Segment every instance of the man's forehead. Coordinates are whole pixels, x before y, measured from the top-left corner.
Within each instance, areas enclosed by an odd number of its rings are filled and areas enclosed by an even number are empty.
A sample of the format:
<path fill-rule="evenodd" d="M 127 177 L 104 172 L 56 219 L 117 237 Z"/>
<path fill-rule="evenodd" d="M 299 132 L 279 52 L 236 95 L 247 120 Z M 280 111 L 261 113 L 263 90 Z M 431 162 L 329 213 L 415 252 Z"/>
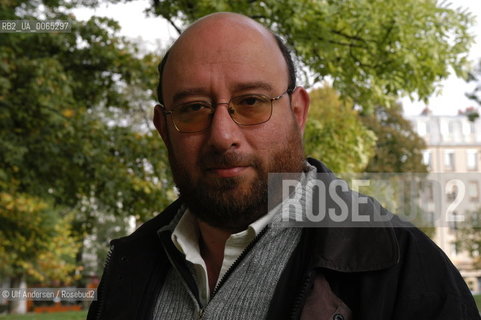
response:
<path fill-rule="evenodd" d="M 261 81 L 253 81 L 249 82 L 242 82 L 234 83 L 230 86 L 229 90 L 234 93 L 239 92 L 251 91 L 254 90 L 268 94 L 273 94 L 274 89 L 270 83 Z M 194 96 L 209 96 L 209 89 L 205 87 L 199 86 L 192 86 L 194 87 L 180 88 L 173 94 L 172 101 L 173 103 L 177 103 L 183 99 Z"/>
<path fill-rule="evenodd" d="M 198 20 L 192 24 L 182 33 L 177 41 L 182 41 L 183 37 L 187 37 L 192 33 L 198 33 L 203 31 L 207 32 L 222 33 L 222 31 L 234 30 L 237 29 L 244 33 L 248 33 L 252 34 L 255 33 L 266 36 L 268 38 L 273 38 L 271 32 L 258 22 L 246 16 L 237 13 L 221 12 L 208 15 Z"/>

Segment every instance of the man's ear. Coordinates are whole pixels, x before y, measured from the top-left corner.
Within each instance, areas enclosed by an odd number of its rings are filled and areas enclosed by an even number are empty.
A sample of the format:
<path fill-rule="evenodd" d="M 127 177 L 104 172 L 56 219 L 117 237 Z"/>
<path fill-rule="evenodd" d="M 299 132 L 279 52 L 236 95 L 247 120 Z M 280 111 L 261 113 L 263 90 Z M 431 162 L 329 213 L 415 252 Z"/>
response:
<path fill-rule="evenodd" d="M 293 112 L 296 121 L 301 131 L 302 136 L 303 135 L 307 119 L 308 112 L 310 103 L 310 98 L 308 92 L 302 87 L 296 87 L 291 96 L 291 108 Z"/>
<path fill-rule="evenodd" d="M 169 144 L 169 140 L 167 124 L 165 115 L 163 113 L 159 104 L 157 104 L 154 108 L 154 112 L 153 121 L 154 125 L 159 133 L 166 146 L 170 145 Z"/>

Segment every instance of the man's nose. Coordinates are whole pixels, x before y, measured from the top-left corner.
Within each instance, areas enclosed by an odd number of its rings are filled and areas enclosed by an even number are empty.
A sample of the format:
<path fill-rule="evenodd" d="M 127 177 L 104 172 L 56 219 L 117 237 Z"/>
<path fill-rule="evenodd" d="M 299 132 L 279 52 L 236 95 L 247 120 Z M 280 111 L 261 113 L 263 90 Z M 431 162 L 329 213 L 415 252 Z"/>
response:
<path fill-rule="evenodd" d="M 224 152 L 232 148 L 235 148 L 239 146 L 241 141 L 242 135 L 242 131 L 238 124 L 234 122 L 231 116 L 227 103 L 218 103 L 212 119 L 211 125 L 209 129 L 209 139 L 208 143 L 210 147 L 212 147 L 220 152 Z"/>

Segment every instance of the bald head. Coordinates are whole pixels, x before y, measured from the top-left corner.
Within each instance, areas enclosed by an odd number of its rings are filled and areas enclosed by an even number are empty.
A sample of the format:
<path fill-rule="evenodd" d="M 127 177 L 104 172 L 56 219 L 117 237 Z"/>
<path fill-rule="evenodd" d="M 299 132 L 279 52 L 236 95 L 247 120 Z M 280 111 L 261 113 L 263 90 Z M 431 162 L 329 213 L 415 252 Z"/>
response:
<path fill-rule="evenodd" d="M 189 51 L 205 58 L 210 54 L 211 60 L 215 59 L 215 62 L 221 62 L 221 59 L 237 58 L 242 59 L 239 48 L 252 47 L 251 51 L 243 51 L 242 55 L 250 54 L 265 59 L 270 62 L 279 58 L 283 61 L 280 67 L 284 69 L 285 78 L 288 83 L 288 89 L 293 90 L 296 85 L 296 80 L 294 64 L 288 49 L 279 37 L 256 21 L 240 14 L 223 12 L 209 15 L 198 20 L 188 27 L 179 37 L 165 55 L 158 68 L 159 72 L 159 84 L 157 90 L 157 95 L 160 103 L 164 104 L 164 87 L 163 83 L 169 79 L 170 73 L 168 61 L 177 60 L 176 64 L 184 65 L 187 71 L 189 64 L 193 62 L 192 55 L 184 56 L 182 52 Z M 266 53 L 263 58 L 258 55 L 262 52 Z M 225 54 L 230 50 L 229 57 Z M 209 60 L 203 59 L 204 63 Z"/>
<path fill-rule="evenodd" d="M 229 36 L 238 29 L 243 34 L 251 36 L 260 36 L 264 37 L 265 41 L 273 41 L 274 39 L 271 32 L 258 22 L 241 14 L 226 12 L 220 12 L 208 15 L 201 18 L 189 26 L 179 37 L 172 47 L 173 50 L 178 44 L 183 42 L 185 38 L 202 36 L 204 33 L 208 36 L 214 34 L 216 40 L 221 41 L 223 36 Z"/>

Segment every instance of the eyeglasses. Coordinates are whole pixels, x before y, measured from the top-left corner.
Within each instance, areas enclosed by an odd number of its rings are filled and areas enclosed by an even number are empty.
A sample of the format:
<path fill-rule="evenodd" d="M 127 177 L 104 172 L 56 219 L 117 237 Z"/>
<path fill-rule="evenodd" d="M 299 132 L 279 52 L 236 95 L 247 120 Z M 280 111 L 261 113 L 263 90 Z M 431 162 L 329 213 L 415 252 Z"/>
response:
<path fill-rule="evenodd" d="M 178 132 L 185 133 L 193 133 L 202 131 L 207 129 L 210 125 L 217 105 L 226 104 L 230 116 L 234 122 L 241 126 L 249 126 L 261 124 L 266 122 L 271 118 L 272 114 L 273 102 L 279 100 L 286 94 L 290 95 L 294 90 L 289 89 L 280 95 L 272 98 L 259 94 L 248 94 L 240 96 L 232 97 L 228 103 L 212 103 L 205 101 L 193 101 L 176 105 L 171 110 L 167 110 L 163 104 L 159 104 L 164 114 L 171 116 L 174 126 Z"/>

